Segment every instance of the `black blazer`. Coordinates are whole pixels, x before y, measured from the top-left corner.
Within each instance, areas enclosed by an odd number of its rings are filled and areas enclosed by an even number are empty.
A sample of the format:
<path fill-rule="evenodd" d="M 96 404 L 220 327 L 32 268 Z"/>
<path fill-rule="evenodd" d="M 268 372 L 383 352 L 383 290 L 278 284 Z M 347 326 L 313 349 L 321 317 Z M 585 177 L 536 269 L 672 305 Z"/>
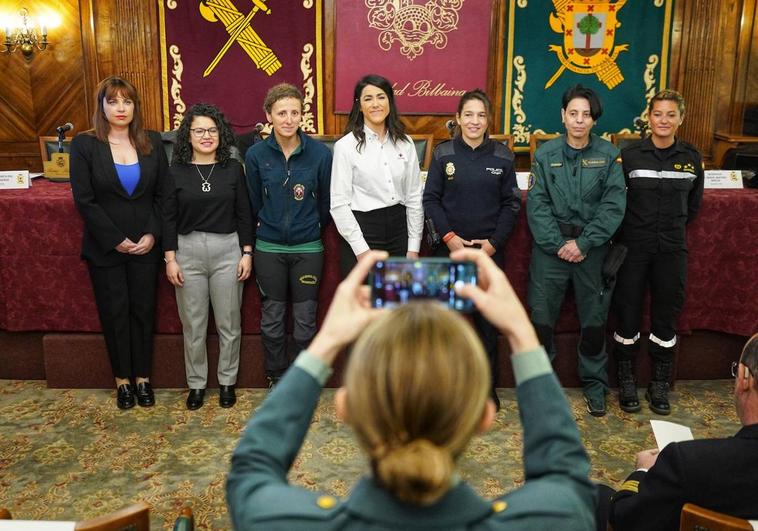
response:
<path fill-rule="evenodd" d="M 758 495 L 756 491 L 756 479 L 758 475 L 758 423 L 742 428 L 735 436 L 723 439 L 709 439 L 672 443 L 666 446 L 648 472 L 637 471 L 631 474 L 612 500 L 610 520 L 616 531 L 665 531 L 679 529 L 680 512 L 685 503 L 690 502 L 705 508 L 748 519 L 758 518 Z"/>
<path fill-rule="evenodd" d="M 70 162 L 70 177 L 75 205 L 83 218 L 85 227 L 83 238 L 81 256 L 96 266 L 114 266 L 133 260 L 143 262 L 158 262 L 161 258 L 160 232 L 161 222 L 160 213 L 161 187 L 168 173 L 167 159 L 159 133 L 147 131 L 153 148 L 149 155 L 138 154 L 140 169 L 140 179 L 131 197 L 124 189 L 118 177 L 109 145 L 98 140 L 95 136 L 85 133 L 77 135 L 71 143 Z M 116 251 L 115 247 L 127 237 L 136 243 L 144 234 L 154 234 L 156 243 L 149 253 L 142 255 L 130 255 Z"/>

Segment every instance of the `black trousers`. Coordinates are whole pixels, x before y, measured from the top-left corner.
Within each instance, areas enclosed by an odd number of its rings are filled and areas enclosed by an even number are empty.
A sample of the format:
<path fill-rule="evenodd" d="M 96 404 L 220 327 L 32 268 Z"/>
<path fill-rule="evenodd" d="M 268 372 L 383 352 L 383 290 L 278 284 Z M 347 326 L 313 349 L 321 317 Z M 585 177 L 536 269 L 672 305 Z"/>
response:
<path fill-rule="evenodd" d="M 131 260 L 121 265 L 110 267 L 98 267 L 88 262 L 89 271 L 101 325 L 114 376 L 120 378 L 150 377 L 152 367 L 153 340 L 158 263 L 143 263 Z"/>
<path fill-rule="evenodd" d="M 406 207 L 400 204 L 366 212 L 352 211 L 360 227 L 364 237 L 370 249 L 387 251 L 392 256 L 405 257 L 407 252 L 408 238 Z M 340 268 L 343 279 L 356 264 L 357 260 L 349 244 L 341 237 L 340 258 Z"/>
<path fill-rule="evenodd" d="M 497 388 L 499 369 L 498 332 L 496 327 L 489 322 L 479 311 L 473 311 L 472 316 L 475 329 L 486 351 L 490 365 L 491 371 L 491 382 L 493 390 L 496 386 Z M 451 253 L 446 245 L 442 243 L 433 254 L 438 257 L 446 257 Z M 491 257 L 498 265 L 502 269 L 504 265 L 504 253 L 502 250 L 497 252 Z"/>
<path fill-rule="evenodd" d="M 646 286 L 650 285 L 651 319 L 651 334 L 663 342 L 670 342 L 676 335 L 676 322 L 684 304 L 687 269 L 687 249 L 665 252 L 639 251 L 630 246 L 630 251 L 618 274 L 613 300 L 617 321 L 615 353 L 617 359 L 633 359 L 639 349 L 639 340 L 632 344 L 622 345 L 618 339 L 631 340 L 635 338 L 640 331 Z M 661 361 L 671 361 L 673 354 L 673 348 L 653 348 L 650 354 Z"/>

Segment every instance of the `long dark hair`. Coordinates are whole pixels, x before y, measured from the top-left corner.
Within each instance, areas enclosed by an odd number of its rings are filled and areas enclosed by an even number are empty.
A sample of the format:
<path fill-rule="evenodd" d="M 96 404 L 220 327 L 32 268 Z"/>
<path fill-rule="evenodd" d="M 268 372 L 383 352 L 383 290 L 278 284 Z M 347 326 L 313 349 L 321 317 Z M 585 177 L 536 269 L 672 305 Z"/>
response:
<path fill-rule="evenodd" d="M 387 94 L 389 105 L 389 114 L 385 120 L 385 124 L 390 140 L 396 144 L 400 141 L 408 141 L 405 135 L 405 126 L 400 120 L 395 103 L 394 94 L 391 83 L 384 77 L 374 74 L 369 74 L 360 79 L 356 85 L 354 91 L 354 99 L 352 108 L 348 118 L 348 122 L 344 132 L 345 134 L 352 133 L 358 141 L 357 150 L 360 152 L 365 143 L 364 118 L 360 108 L 360 97 L 362 92 L 365 87 L 370 85 L 379 88 Z"/>
<path fill-rule="evenodd" d="M 117 76 L 109 76 L 101 81 L 97 88 L 96 107 L 92 120 L 94 124 L 94 134 L 101 142 L 108 143 L 108 135 L 111 127 L 105 115 L 103 100 L 119 95 L 124 98 L 132 100 L 134 106 L 133 113 L 133 118 L 128 127 L 130 141 L 138 152 L 143 155 L 150 154 L 153 147 L 144 128 L 142 116 L 140 99 L 136 89 L 129 81 Z"/>
<path fill-rule="evenodd" d="M 231 147 L 236 145 L 236 139 L 231 127 L 222 112 L 213 104 L 198 103 L 188 109 L 177 131 L 175 144 L 172 157 L 172 163 L 190 164 L 192 161 L 193 151 L 190 139 L 190 129 L 194 118 L 199 116 L 211 118 L 219 130 L 219 143 L 216 153 L 217 161 L 224 167 L 231 158 Z"/>

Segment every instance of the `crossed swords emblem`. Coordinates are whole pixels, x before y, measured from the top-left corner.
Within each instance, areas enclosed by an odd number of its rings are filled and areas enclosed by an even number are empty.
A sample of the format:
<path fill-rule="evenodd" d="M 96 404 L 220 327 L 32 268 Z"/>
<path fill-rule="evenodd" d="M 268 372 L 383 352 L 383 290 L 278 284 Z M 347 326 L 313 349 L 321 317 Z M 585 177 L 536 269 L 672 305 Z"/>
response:
<path fill-rule="evenodd" d="M 204 0 L 199 3 L 199 9 L 202 17 L 210 22 L 221 21 L 230 37 L 204 72 L 203 77 L 208 77 L 225 55 L 233 43 L 237 42 L 254 62 L 258 68 L 264 71 L 270 76 L 283 66 L 271 49 L 267 47 L 263 41 L 250 25 L 253 18 L 259 11 L 268 15 L 272 12 L 266 5 L 264 0 L 252 0 L 253 8 L 246 16 L 233 5 L 231 0 Z"/>

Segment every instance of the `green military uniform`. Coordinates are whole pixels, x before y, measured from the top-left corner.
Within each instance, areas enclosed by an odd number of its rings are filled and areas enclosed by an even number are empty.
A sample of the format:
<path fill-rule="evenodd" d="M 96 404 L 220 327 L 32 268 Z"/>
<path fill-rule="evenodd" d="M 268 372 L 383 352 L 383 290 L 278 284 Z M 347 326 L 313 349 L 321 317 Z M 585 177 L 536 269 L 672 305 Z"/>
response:
<path fill-rule="evenodd" d="M 568 282 L 573 283 L 582 335 L 579 347 L 579 374 L 588 398 L 603 398 L 607 385 L 607 354 L 605 350 L 605 324 L 611 295 L 603 290 L 602 265 L 608 250 L 608 242 L 623 220 L 626 203 L 625 185 L 618 148 L 593 134 L 586 148 L 578 150 L 569 147 L 563 135 L 544 144 L 536 152 L 530 177 L 527 207 L 527 216 L 533 239 L 532 256 L 529 271 L 528 301 L 531 311 L 531 319 L 552 360 L 556 354 L 553 345 L 553 327 L 558 317 Z M 557 252 L 568 240 L 574 240 L 585 258 L 581 262 L 571 263 L 558 257 Z"/>
<path fill-rule="evenodd" d="M 344 500 L 289 485 L 287 475 L 306 435 L 324 383 L 330 370 L 319 360 L 304 351 L 251 420 L 233 456 L 226 487 L 230 516 L 236 530 L 340 531 L 363 530 L 385 531 L 433 529 L 448 530 L 508 530 L 512 531 L 558 529 L 563 531 L 594 530 L 595 488 L 588 478 L 589 462 L 568 404 L 543 348 L 512 355 L 517 394 L 523 427 L 524 486 L 493 501 L 480 498 L 465 482 L 459 481 L 438 501 L 429 506 L 414 506 L 399 501 L 369 476 L 359 482 L 348 499 Z"/>

